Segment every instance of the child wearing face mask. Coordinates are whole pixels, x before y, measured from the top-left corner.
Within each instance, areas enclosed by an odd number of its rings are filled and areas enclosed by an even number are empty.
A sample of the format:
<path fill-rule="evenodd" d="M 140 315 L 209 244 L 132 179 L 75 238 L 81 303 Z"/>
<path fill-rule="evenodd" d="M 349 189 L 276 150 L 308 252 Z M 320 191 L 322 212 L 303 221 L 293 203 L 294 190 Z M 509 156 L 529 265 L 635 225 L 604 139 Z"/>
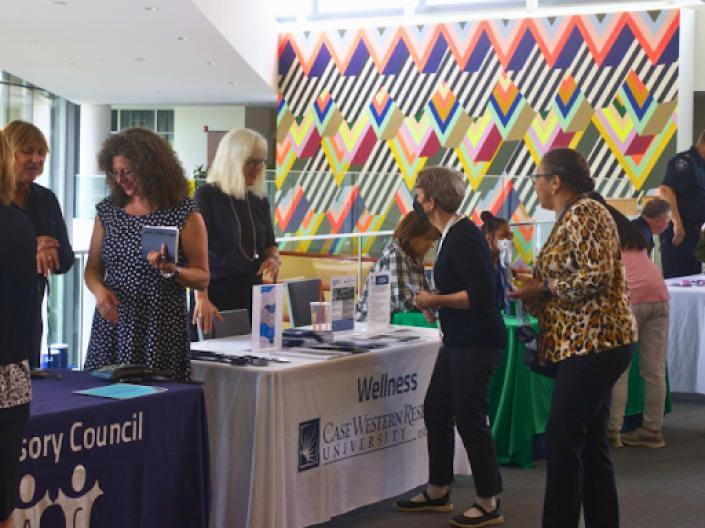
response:
<path fill-rule="evenodd" d="M 493 215 L 490 211 L 483 211 L 480 216 L 483 223 L 481 230 L 485 237 L 489 246 L 492 259 L 495 266 L 495 275 L 497 283 L 497 302 L 500 309 L 505 311 L 505 313 L 510 314 L 508 291 L 512 288 L 510 278 L 513 254 L 513 234 L 507 220 Z"/>

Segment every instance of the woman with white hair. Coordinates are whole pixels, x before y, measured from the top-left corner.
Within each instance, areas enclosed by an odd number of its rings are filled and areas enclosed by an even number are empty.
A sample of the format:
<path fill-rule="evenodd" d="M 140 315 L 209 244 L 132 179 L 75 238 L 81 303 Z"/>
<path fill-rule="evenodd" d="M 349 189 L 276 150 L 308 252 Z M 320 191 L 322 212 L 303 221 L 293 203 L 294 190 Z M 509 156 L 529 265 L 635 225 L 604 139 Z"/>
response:
<path fill-rule="evenodd" d="M 251 317 L 253 285 L 261 284 L 263 274 L 276 275 L 280 263 L 273 229 L 270 206 L 266 196 L 264 170 L 267 153 L 267 141 L 257 132 L 247 129 L 234 129 L 224 136 L 219 145 L 208 173 L 207 183 L 196 191 L 195 200 L 205 221 L 208 233 L 208 252 L 211 281 L 207 290 L 195 292 L 195 304 L 192 316 L 193 325 L 200 324 L 205 334 L 211 333 L 213 316 L 221 320 L 220 310 L 247 309 Z"/>

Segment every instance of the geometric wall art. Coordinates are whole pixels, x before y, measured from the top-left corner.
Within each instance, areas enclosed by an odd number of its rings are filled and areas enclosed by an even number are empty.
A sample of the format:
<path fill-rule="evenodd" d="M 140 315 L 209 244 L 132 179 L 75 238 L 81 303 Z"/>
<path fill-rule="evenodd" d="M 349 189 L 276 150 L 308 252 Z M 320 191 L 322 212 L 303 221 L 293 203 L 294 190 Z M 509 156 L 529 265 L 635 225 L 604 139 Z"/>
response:
<path fill-rule="evenodd" d="M 588 158 L 598 188 L 605 196 L 628 197 L 660 185 L 667 160 L 676 153 L 679 56 L 679 10 L 667 10 L 523 19 L 474 21 L 410 26 L 299 32 L 279 35 L 275 224 L 276 232 L 302 235 L 374 231 L 392 226 L 410 209 L 416 175 L 424 166 L 445 165 L 461 170 L 468 183 L 462 211 L 476 219 L 479 210 L 488 209 L 517 223 L 529 221 L 538 204 L 528 175 L 534 171 L 542 155 L 556 146 L 576 148 Z M 335 254 L 335 243 L 319 249 Z"/>

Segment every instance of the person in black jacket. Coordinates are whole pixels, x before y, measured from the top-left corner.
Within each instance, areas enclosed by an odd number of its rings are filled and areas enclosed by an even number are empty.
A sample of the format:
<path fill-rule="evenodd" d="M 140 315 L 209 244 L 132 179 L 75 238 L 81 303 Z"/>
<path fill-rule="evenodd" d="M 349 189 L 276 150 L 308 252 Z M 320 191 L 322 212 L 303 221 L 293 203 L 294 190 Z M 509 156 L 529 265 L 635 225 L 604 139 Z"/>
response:
<path fill-rule="evenodd" d="M 43 173 L 45 160 L 49 150 L 47 142 L 42 132 L 35 125 L 22 121 L 12 121 L 4 130 L 12 156 L 16 187 L 12 200 L 14 206 L 25 214 L 32 224 L 37 237 L 36 246 L 35 265 L 40 285 L 40 295 L 36 309 L 38 314 L 36 331 L 41 336 L 42 331 L 41 320 L 41 307 L 44 293 L 47 287 L 49 274 L 64 274 L 70 270 L 74 262 L 74 254 L 67 234 L 67 230 L 57 198 L 52 191 L 33 182 Z M 30 366 L 39 367 L 40 339 L 30 356 Z"/>
<path fill-rule="evenodd" d="M 414 209 L 420 217 L 428 219 L 442 234 L 438 247 L 433 273 L 437 293 L 421 292 L 416 298 L 416 304 L 432 320 L 431 310 L 437 310 L 442 336 L 442 343 L 424 403 L 424 418 L 428 433 L 430 476 L 426 491 L 410 500 L 397 502 L 396 507 L 405 512 L 428 511 L 447 512 L 453 509 L 450 494 L 450 485 L 453 479 L 454 423 L 468 453 L 477 494 L 477 500 L 468 511 L 451 519 L 453 526 L 487 526 L 503 524 L 497 497 L 502 490 L 502 482 L 498 467 L 496 452 L 487 419 L 489 386 L 493 373 L 500 364 L 507 341 L 506 329 L 497 306 L 493 266 L 487 241 L 475 224 L 457 212 L 464 195 L 465 185 L 461 174 L 450 169 L 437 167 L 422 170 L 417 177 Z"/>
<path fill-rule="evenodd" d="M 15 186 L 10 153 L 4 137 L 0 132 L 0 245 L 4 248 L 0 252 L 0 528 L 10 528 L 17 490 L 17 470 L 21 445 L 29 416 L 29 403 L 31 396 L 29 357 L 37 345 L 36 322 L 36 305 L 38 297 L 38 282 L 34 266 L 36 251 L 36 236 L 31 224 L 26 216 L 10 205 Z"/>
<path fill-rule="evenodd" d="M 195 200 L 204 219 L 208 233 L 208 258 L 211 277 L 209 288 L 202 292 L 195 292 L 195 305 L 192 317 L 193 326 L 200 323 L 205 334 L 210 333 L 214 317 L 222 320 L 220 310 L 247 309 L 251 319 L 253 285 L 261 284 L 264 273 L 275 277 L 278 271 L 280 261 L 274 235 L 270 205 L 266 197 L 265 176 L 265 163 L 267 156 L 267 142 L 259 133 L 249 129 L 235 129 L 226 134 L 220 142 L 208 174 L 207 183 L 196 190 Z M 192 329 L 192 340 L 196 337 Z"/>

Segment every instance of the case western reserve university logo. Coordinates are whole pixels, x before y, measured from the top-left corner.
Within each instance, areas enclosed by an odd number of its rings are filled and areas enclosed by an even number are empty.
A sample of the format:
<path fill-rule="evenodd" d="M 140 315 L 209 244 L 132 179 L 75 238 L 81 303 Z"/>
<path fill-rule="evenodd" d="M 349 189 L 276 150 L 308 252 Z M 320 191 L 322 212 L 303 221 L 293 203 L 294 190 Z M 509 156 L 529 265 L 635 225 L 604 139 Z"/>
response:
<path fill-rule="evenodd" d="M 309 420 L 299 424 L 299 472 L 304 471 L 318 467 L 320 462 L 320 418 Z"/>

